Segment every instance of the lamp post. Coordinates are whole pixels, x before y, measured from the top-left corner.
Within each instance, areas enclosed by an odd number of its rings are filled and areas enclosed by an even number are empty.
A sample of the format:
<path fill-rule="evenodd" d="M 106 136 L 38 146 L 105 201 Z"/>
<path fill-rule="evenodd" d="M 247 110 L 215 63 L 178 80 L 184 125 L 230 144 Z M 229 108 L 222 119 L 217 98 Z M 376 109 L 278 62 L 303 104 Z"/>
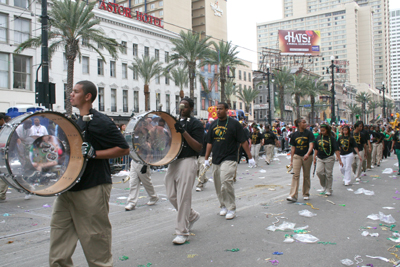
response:
<path fill-rule="evenodd" d="M 270 66 L 271 65 L 267 64 L 267 73 L 266 71 L 267 79 L 268 95 L 267 99 L 268 105 L 268 122 L 271 127 L 272 123 L 271 108 L 271 98 L 270 81 L 270 77 L 271 73 L 272 75 L 274 74 L 270 72 Z M 274 83 L 274 79 L 272 76 L 272 83 Z M 265 81 L 265 76 L 263 78 Z"/>
<path fill-rule="evenodd" d="M 386 110 L 385 105 L 386 107 L 385 98 L 385 83 L 386 82 L 382 81 L 382 88 L 377 88 L 379 91 L 380 94 L 382 91 L 383 95 L 383 105 L 382 112 L 383 118 L 386 118 Z"/>
<path fill-rule="evenodd" d="M 335 122 L 336 121 L 335 110 L 335 95 L 334 72 L 335 67 L 337 67 L 338 66 L 334 65 L 334 61 L 335 57 L 333 56 L 330 57 L 331 61 L 331 65 L 328 67 L 331 68 L 332 86 L 331 92 L 332 92 L 331 110 L 331 123 Z"/>

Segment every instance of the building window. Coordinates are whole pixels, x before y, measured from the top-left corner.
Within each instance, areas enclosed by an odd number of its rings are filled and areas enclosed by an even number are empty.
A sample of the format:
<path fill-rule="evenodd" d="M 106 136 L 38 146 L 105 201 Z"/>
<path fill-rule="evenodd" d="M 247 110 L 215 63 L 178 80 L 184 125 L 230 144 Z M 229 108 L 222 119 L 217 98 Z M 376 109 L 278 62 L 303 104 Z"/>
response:
<path fill-rule="evenodd" d="M 243 72 L 243 76 L 245 82 L 246 80 L 246 72 Z"/>
<path fill-rule="evenodd" d="M 127 79 L 128 78 L 127 71 L 128 73 L 127 69 L 127 65 L 126 63 L 122 63 L 122 77 L 123 79 Z"/>
<path fill-rule="evenodd" d="M 138 44 L 135 44 L 134 42 L 133 47 L 133 56 L 138 56 Z"/>
<path fill-rule="evenodd" d="M 116 89 L 111 89 L 111 112 L 116 112 L 117 110 L 117 104 L 116 93 Z"/>
<path fill-rule="evenodd" d="M 144 55 L 147 57 L 149 57 L 149 47 L 144 47 Z"/>
<path fill-rule="evenodd" d="M 8 54 L 0 53 L 0 87 L 4 88 L 8 88 L 9 86 L 9 80 L 8 82 L 9 76 L 9 56 Z"/>
<path fill-rule="evenodd" d="M 198 114 L 197 111 L 197 99 L 198 98 L 194 97 L 194 107 L 193 111 L 195 116 Z"/>
<path fill-rule="evenodd" d="M 99 111 L 104 111 L 104 88 L 102 87 L 98 87 L 98 105 L 99 105 L 98 107 Z"/>
<path fill-rule="evenodd" d="M 165 63 L 169 63 L 169 52 L 165 52 Z"/>
<path fill-rule="evenodd" d="M 263 103 L 263 98 L 261 94 L 259 97 L 259 103 Z"/>
<path fill-rule="evenodd" d="M 233 109 L 236 110 L 237 104 L 237 102 L 235 101 L 233 101 Z"/>
<path fill-rule="evenodd" d="M 201 101 L 201 109 L 204 110 L 205 110 L 205 98 L 202 98 Z"/>
<path fill-rule="evenodd" d="M 159 11 L 159 16 L 162 17 L 163 15 L 163 10 Z"/>
<path fill-rule="evenodd" d="M 30 90 L 31 89 L 30 85 L 31 77 L 31 60 L 29 57 L 23 56 L 15 55 L 13 56 L 14 66 L 14 77 L 13 88 L 24 89 Z"/>
<path fill-rule="evenodd" d="M 128 90 L 123 90 L 123 112 L 126 112 L 124 113 L 128 112 Z"/>
<path fill-rule="evenodd" d="M 242 80 L 242 73 L 240 69 L 239 72 L 239 80 Z"/>
<path fill-rule="evenodd" d="M 160 76 L 158 73 L 155 78 L 155 82 L 156 84 L 160 84 Z"/>
<path fill-rule="evenodd" d="M 139 93 L 138 91 L 134 91 L 134 112 L 139 112 Z"/>
<path fill-rule="evenodd" d="M 240 109 L 243 109 L 242 104 L 242 102 L 239 102 L 239 105 Z"/>
<path fill-rule="evenodd" d="M 179 107 L 180 99 L 179 95 L 176 95 L 175 98 L 176 110 L 176 114 L 179 114 L 180 112 Z"/>
<path fill-rule="evenodd" d="M 248 73 L 248 81 L 251 81 L 251 73 Z"/>
<path fill-rule="evenodd" d="M 66 71 L 67 71 L 68 67 L 68 63 L 67 58 L 65 53 L 63 53 L 63 70 Z"/>
<path fill-rule="evenodd" d="M 121 53 L 123 54 L 127 54 L 127 42 L 125 41 L 121 41 Z"/>
<path fill-rule="evenodd" d="M 156 99 L 156 110 L 159 110 L 160 100 L 160 93 L 156 93 L 156 97 L 155 95 Z"/>
<path fill-rule="evenodd" d="M 110 76 L 112 77 L 116 77 L 116 62 L 114 61 L 110 61 Z"/>
<path fill-rule="evenodd" d="M 21 43 L 29 39 L 30 33 L 30 20 L 20 18 L 16 18 L 14 22 L 14 43 Z"/>
<path fill-rule="evenodd" d="M 138 80 L 138 71 L 134 69 L 133 72 L 133 80 Z"/>
<path fill-rule="evenodd" d="M 82 38 L 82 45 L 86 47 L 89 45 L 89 42 L 87 38 Z"/>
<path fill-rule="evenodd" d="M 162 7 L 163 5 L 163 1 L 160 1 L 159 3 L 159 7 Z"/>
<path fill-rule="evenodd" d="M 4 14 L 0 14 L 0 42 L 7 42 L 8 38 L 7 39 L 8 26 L 7 28 L 8 22 L 8 16 Z"/>
<path fill-rule="evenodd" d="M 85 74 L 89 74 L 89 57 L 87 57 L 83 56 L 82 59 L 82 73 Z"/>
<path fill-rule="evenodd" d="M 169 79 L 169 77 L 167 76 L 165 76 L 165 84 L 168 85 L 170 84 Z"/>
<path fill-rule="evenodd" d="M 170 113 L 170 94 L 166 94 L 166 112 L 169 113 Z"/>
<path fill-rule="evenodd" d="M 157 49 L 155 49 L 155 58 L 158 62 L 159 60 L 159 50 Z"/>
<path fill-rule="evenodd" d="M 102 75 L 103 77 L 104 73 L 104 61 L 102 59 L 98 59 L 97 66 L 98 64 L 98 75 Z"/>
<path fill-rule="evenodd" d="M 155 4 L 151 4 L 150 7 L 150 9 L 155 9 Z"/>
<path fill-rule="evenodd" d="M 29 4 L 28 0 L 14 0 L 14 6 L 19 7 L 26 9 L 29 7 Z"/>

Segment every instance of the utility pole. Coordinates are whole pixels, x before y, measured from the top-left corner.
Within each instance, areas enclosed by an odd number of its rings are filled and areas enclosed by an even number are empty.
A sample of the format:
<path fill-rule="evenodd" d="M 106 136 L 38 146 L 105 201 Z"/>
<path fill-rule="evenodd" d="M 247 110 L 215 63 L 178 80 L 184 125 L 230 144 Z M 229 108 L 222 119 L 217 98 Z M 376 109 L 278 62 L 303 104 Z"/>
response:
<path fill-rule="evenodd" d="M 331 68 L 332 80 L 332 90 L 331 88 L 332 95 L 331 112 L 331 123 L 335 122 L 336 121 L 335 110 L 335 91 L 334 74 L 334 69 L 336 66 L 334 64 L 334 56 L 331 56 L 331 65 L 328 67 Z"/>
<path fill-rule="evenodd" d="M 41 63 L 42 69 L 42 78 L 44 97 L 45 95 L 44 102 L 45 106 L 51 110 L 52 110 L 52 105 L 50 97 L 51 91 L 49 85 L 49 70 L 48 47 L 48 25 L 47 4 L 47 0 L 42 0 L 42 13 L 41 17 L 42 23 L 42 28 L 41 32 L 42 40 L 42 47 L 41 51 L 42 55 Z"/>

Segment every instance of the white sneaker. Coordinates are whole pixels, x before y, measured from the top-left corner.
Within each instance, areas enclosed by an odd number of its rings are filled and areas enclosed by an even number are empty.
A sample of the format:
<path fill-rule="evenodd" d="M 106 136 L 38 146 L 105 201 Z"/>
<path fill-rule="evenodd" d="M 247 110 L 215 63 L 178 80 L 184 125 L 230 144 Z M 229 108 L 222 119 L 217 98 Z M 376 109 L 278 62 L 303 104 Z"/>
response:
<path fill-rule="evenodd" d="M 235 211 L 228 211 L 225 217 L 227 220 L 231 220 L 231 219 L 235 218 L 236 214 Z"/>
<path fill-rule="evenodd" d="M 228 212 L 227 208 L 226 207 L 222 207 L 219 214 L 221 216 L 225 216 Z"/>
<path fill-rule="evenodd" d="M 200 213 L 197 213 L 197 216 L 193 220 L 189 222 L 189 232 L 191 230 L 195 222 L 197 222 L 200 218 Z"/>
<path fill-rule="evenodd" d="M 199 187 L 196 187 L 196 192 L 201 192 L 203 190 Z"/>
<path fill-rule="evenodd" d="M 306 196 L 302 198 L 305 200 L 309 200 L 310 199 L 309 196 Z"/>
<path fill-rule="evenodd" d="M 287 201 L 296 202 L 297 202 L 297 199 L 290 196 L 289 195 L 286 199 Z"/>
<path fill-rule="evenodd" d="M 175 244 L 184 244 L 187 240 L 188 242 L 189 237 L 190 236 L 177 235 L 173 240 L 172 242 Z"/>
<path fill-rule="evenodd" d="M 330 196 L 332 195 L 332 192 L 326 192 L 325 195 Z"/>
<path fill-rule="evenodd" d="M 345 187 L 346 186 L 349 186 L 351 184 L 348 182 L 344 182 Z"/>
<path fill-rule="evenodd" d="M 356 178 L 356 179 L 354 180 L 358 182 L 362 180 L 360 178 Z"/>
<path fill-rule="evenodd" d="M 146 204 L 150 206 L 157 204 L 156 203 L 158 202 L 159 198 L 158 196 L 155 200 L 151 200 Z"/>
<path fill-rule="evenodd" d="M 25 200 L 29 200 L 31 198 L 31 194 L 25 194 Z"/>
<path fill-rule="evenodd" d="M 125 206 L 125 210 L 128 211 L 134 210 L 135 208 L 135 204 L 131 203 L 129 203 L 129 204 Z"/>

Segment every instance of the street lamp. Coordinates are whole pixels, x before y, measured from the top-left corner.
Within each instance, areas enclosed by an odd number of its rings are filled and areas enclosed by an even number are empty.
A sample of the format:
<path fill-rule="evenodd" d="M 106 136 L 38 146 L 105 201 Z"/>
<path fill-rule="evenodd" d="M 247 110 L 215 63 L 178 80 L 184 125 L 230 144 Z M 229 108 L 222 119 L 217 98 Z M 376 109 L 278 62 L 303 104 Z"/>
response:
<path fill-rule="evenodd" d="M 378 89 L 380 94 L 382 91 L 383 95 L 383 111 L 382 109 L 383 118 L 386 118 L 386 114 L 385 107 L 386 106 L 385 101 L 385 90 L 386 92 L 385 88 L 386 90 L 385 86 L 385 82 L 383 80 L 382 83 L 382 88 L 377 88 L 377 91 Z"/>
<path fill-rule="evenodd" d="M 272 123 L 271 108 L 271 100 L 270 83 L 270 74 L 273 74 L 270 71 L 270 65 L 268 64 L 266 65 L 267 69 L 267 73 L 266 71 L 267 76 L 268 84 L 267 82 L 268 90 L 268 95 L 267 99 L 268 105 L 268 122 L 271 127 Z M 272 83 L 274 83 L 274 79 L 272 77 Z M 265 75 L 263 79 L 265 80 Z"/>
<path fill-rule="evenodd" d="M 335 95 L 334 78 L 334 69 L 338 67 L 334 64 L 334 61 L 335 57 L 333 56 L 330 57 L 331 61 L 331 64 L 327 70 L 328 75 L 329 73 L 329 68 L 331 68 L 332 80 L 332 87 L 331 91 L 332 93 L 331 110 L 332 114 L 331 117 L 331 122 L 335 122 L 336 121 L 335 110 Z"/>

